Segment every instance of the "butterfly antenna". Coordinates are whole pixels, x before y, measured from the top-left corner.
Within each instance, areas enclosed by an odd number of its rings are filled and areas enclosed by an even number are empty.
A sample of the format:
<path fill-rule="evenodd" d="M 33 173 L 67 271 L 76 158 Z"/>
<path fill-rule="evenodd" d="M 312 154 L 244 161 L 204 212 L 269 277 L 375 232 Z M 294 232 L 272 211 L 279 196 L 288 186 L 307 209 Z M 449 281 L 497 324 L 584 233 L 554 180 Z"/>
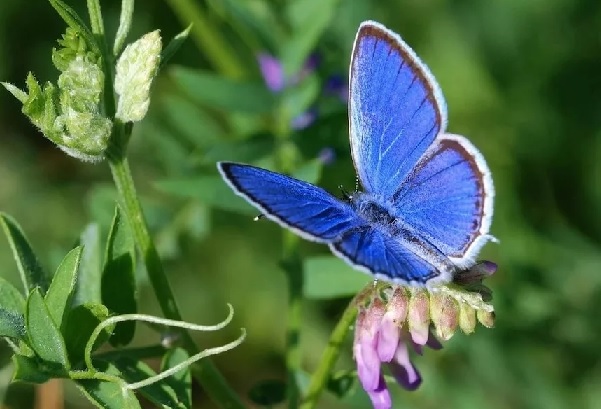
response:
<path fill-rule="evenodd" d="M 356 175 L 355 186 L 355 192 L 358 192 L 359 190 L 359 179 L 358 175 Z"/>
<path fill-rule="evenodd" d="M 339 185 L 339 188 L 341 192 L 342 198 L 344 200 L 348 202 L 350 202 L 352 198 L 352 195 L 347 191 L 346 191 L 342 185 Z"/>
<path fill-rule="evenodd" d="M 266 216 L 262 214 L 257 215 L 259 216 L 254 217 L 253 221 L 258 221 Z"/>

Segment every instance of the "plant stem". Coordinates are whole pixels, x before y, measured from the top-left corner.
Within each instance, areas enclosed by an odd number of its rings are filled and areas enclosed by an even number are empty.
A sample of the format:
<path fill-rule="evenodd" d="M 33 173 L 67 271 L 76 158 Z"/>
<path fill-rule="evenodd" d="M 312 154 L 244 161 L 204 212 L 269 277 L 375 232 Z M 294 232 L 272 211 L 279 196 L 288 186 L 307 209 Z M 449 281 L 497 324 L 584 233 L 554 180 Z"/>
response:
<path fill-rule="evenodd" d="M 230 78 L 239 78 L 243 77 L 245 71 L 244 66 L 238 59 L 235 53 L 229 45 L 219 35 L 219 30 L 215 28 L 213 21 L 206 16 L 204 11 L 198 2 L 190 0 L 167 0 L 167 2 L 178 16 L 185 26 L 191 23 L 194 25 L 192 31 L 192 37 L 198 47 L 206 56 L 215 68 L 222 74 Z"/>
<path fill-rule="evenodd" d="M 170 320 L 182 321 L 175 298 L 165 274 L 157 251 L 149 232 L 137 194 L 126 156 L 126 150 L 132 127 L 122 123 L 115 119 L 109 146 L 106 154 L 119 197 L 120 205 L 127 219 L 131 229 L 138 249 L 142 255 L 150 281 L 164 316 Z M 221 407 L 227 409 L 245 409 L 244 405 L 238 396 L 229 386 L 221 374 L 209 359 L 204 359 L 192 366 L 192 374 L 203 387 L 212 400 Z M 107 47 L 100 5 L 98 0 L 88 0 L 87 4 L 93 33 L 97 40 L 102 53 L 102 59 L 105 76 L 105 114 L 109 117 L 114 117 L 116 104 L 113 85 L 114 71 L 114 56 Z M 189 333 L 181 329 L 182 343 L 191 355 L 198 354 L 199 350 Z"/>
<path fill-rule="evenodd" d="M 286 350 L 285 354 L 287 373 L 287 387 L 288 409 L 294 409 L 298 408 L 300 397 L 297 380 L 297 374 L 301 366 L 300 329 L 302 321 L 302 303 L 303 271 L 302 262 L 298 256 L 297 249 L 298 237 L 289 231 L 283 231 L 284 252 L 282 266 L 287 273 L 288 285 L 288 312 L 286 334 Z"/>
<path fill-rule="evenodd" d="M 107 152 L 107 156 L 115 184 L 117 188 L 122 209 L 130 225 L 135 241 L 144 261 L 150 281 L 164 316 L 169 319 L 181 321 L 181 316 L 173 292 L 164 272 L 162 264 L 147 227 L 141 206 L 137 196 L 127 159 L 124 155 L 125 148 L 116 141 L 129 139 L 124 136 L 125 131 L 123 124 L 115 124 L 114 143 Z M 240 409 L 245 408 L 242 402 L 209 359 L 198 361 L 192 368 L 192 373 L 214 402 L 223 408 Z M 200 351 L 187 331 L 181 331 L 183 346 L 193 355 Z"/>
<path fill-rule="evenodd" d="M 312 409 L 316 406 L 319 396 L 329 380 L 332 369 L 339 356 L 342 344 L 352 325 L 357 315 L 357 307 L 354 299 L 349 304 L 332 332 L 327 346 L 323 353 L 318 367 L 311 377 L 310 383 L 307 392 L 300 406 L 300 409 Z"/>
<path fill-rule="evenodd" d="M 102 14 L 99 0 L 88 0 L 87 5 L 92 31 L 102 55 L 102 64 L 105 77 L 104 96 L 104 103 L 105 113 L 107 117 L 114 117 L 115 111 L 115 102 L 113 90 L 114 66 L 114 57 L 107 47 Z"/>

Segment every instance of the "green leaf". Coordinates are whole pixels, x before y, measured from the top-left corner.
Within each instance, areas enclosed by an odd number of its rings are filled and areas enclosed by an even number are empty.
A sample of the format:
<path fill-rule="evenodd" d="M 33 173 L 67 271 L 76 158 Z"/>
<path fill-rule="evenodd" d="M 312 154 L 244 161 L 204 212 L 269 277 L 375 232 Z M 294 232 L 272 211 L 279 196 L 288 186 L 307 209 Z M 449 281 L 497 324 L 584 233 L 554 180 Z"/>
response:
<path fill-rule="evenodd" d="M 321 89 L 318 75 L 312 74 L 304 78 L 300 83 L 293 87 L 286 90 L 283 99 L 283 103 L 286 113 L 292 120 L 308 110 L 311 105 L 315 103 Z"/>
<path fill-rule="evenodd" d="M 13 375 L 13 381 L 19 381 L 40 384 L 44 383 L 50 379 L 52 374 L 51 372 L 45 372 L 43 369 L 43 363 L 39 362 L 36 358 L 15 354 L 12 358 L 13 364 L 15 368 Z"/>
<path fill-rule="evenodd" d="M 5 309 L 16 313 L 23 314 L 25 305 L 25 300 L 21 293 L 10 283 L 4 279 L 5 278 L 0 277 L 0 307 Z"/>
<path fill-rule="evenodd" d="M 98 224 L 91 222 L 80 235 L 79 244 L 83 246 L 83 250 L 79 267 L 79 272 L 77 282 L 77 288 L 75 296 L 75 304 L 83 304 L 88 302 L 101 303 L 101 279 L 102 275 L 101 262 L 102 260 L 100 230 Z"/>
<path fill-rule="evenodd" d="M 54 8 L 69 27 L 78 32 L 85 38 L 88 45 L 96 54 L 101 55 L 100 50 L 91 31 L 88 28 L 85 23 L 73 9 L 60 0 L 49 0 L 50 4 Z"/>
<path fill-rule="evenodd" d="M 357 383 L 357 377 L 356 372 L 352 371 L 341 371 L 337 373 L 332 375 L 328 380 L 327 389 L 339 398 L 343 398 L 351 394 L 356 389 Z"/>
<path fill-rule="evenodd" d="M 208 71 L 190 69 L 181 67 L 177 67 L 170 71 L 174 81 L 188 97 L 198 103 L 225 111 L 258 114 L 267 113 L 273 109 L 275 102 L 275 97 L 263 84 L 230 80 Z"/>
<path fill-rule="evenodd" d="M 281 380 L 264 380 L 254 385 L 250 390 L 248 395 L 250 400 L 256 404 L 261 406 L 270 407 L 281 404 L 286 398 L 286 384 Z"/>
<path fill-rule="evenodd" d="M 307 298 L 318 299 L 326 299 L 353 296 L 369 283 L 371 278 L 364 274 L 355 270 L 338 258 L 331 256 L 320 256 L 311 258 L 305 259 L 304 264 L 304 284 L 303 293 Z"/>
<path fill-rule="evenodd" d="M 275 148 L 274 138 L 263 135 L 259 135 L 250 139 L 239 141 L 221 141 L 214 144 L 202 155 L 201 163 L 214 166 L 215 162 L 225 159 L 232 161 L 244 162 L 249 163 L 265 157 L 271 154 Z"/>
<path fill-rule="evenodd" d="M 135 250 L 133 238 L 126 220 L 122 218 L 118 207 L 116 207 L 113 222 L 108 236 L 105 260 L 102 279 L 102 300 L 109 310 L 118 314 L 128 314 L 137 312 L 135 272 Z M 114 346 L 126 345 L 132 340 L 135 330 L 135 321 L 118 323 L 109 342 Z"/>
<path fill-rule="evenodd" d="M 304 163 L 292 173 L 292 176 L 298 179 L 314 184 L 318 182 L 321 176 L 323 168 L 322 162 L 318 159 L 314 159 Z"/>
<path fill-rule="evenodd" d="M 24 285 L 28 292 L 34 288 L 40 287 L 43 293 L 47 288 L 47 277 L 20 227 L 13 218 L 4 213 L 0 212 L 0 221 L 10 246 Z"/>
<path fill-rule="evenodd" d="M 73 308 L 63 326 L 63 333 L 69 359 L 74 365 L 83 361 L 85 348 L 88 341 L 94 329 L 103 321 L 109 317 L 109 311 L 104 305 L 95 303 L 86 303 Z M 92 351 L 96 350 L 108 340 L 112 333 L 114 326 L 107 326 L 99 335 L 93 346 Z"/>
<path fill-rule="evenodd" d="M 292 27 L 292 37 L 282 45 L 282 62 L 284 66 L 285 73 L 290 76 L 300 71 L 306 59 L 314 49 L 319 39 L 335 15 L 336 8 L 338 4 L 338 0 L 295 0 L 288 2 L 287 15 Z"/>
<path fill-rule="evenodd" d="M 189 100 L 178 95 L 167 95 L 161 102 L 161 108 L 170 126 L 174 131 L 178 139 L 183 139 L 196 147 L 206 149 L 211 147 L 221 139 L 219 139 L 223 132 L 221 126 L 204 110 L 200 108 Z M 190 152 L 187 146 L 185 152 L 188 157 Z M 160 137 L 165 138 L 164 133 Z"/>
<path fill-rule="evenodd" d="M 107 409 L 141 409 L 140 405 L 133 391 L 129 390 L 125 388 L 125 382 L 119 383 L 95 380 L 75 380 L 76 384 L 86 397 L 95 404 L 98 408 Z M 119 370 L 112 364 L 96 360 L 94 364 L 96 368 L 103 372 L 119 376 L 120 374 Z"/>
<path fill-rule="evenodd" d="M 251 2 L 235 0 L 209 0 L 208 2 L 213 10 L 217 13 L 219 13 L 221 18 L 228 23 L 237 34 L 238 38 L 247 44 L 250 49 L 255 50 L 266 48 L 270 50 L 274 50 L 279 39 L 285 35 L 282 29 L 281 19 L 272 12 L 272 8 L 270 2 Z"/>
<path fill-rule="evenodd" d="M 4 336 L 17 339 L 23 339 L 26 333 L 25 329 L 24 318 L 22 314 L 5 308 L 0 306 L 0 336 L 4 337 Z"/>
<path fill-rule="evenodd" d="M 26 325 L 29 344 L 39 358 L 40 358 L 55 371 L 68 371 L 70 367 L 63 338 L 50 313 L 38 288 L 34 288 L 30 293 L 27 301 L 26 314 Z"/>
<path fill-rule="evenodd" d="M 191 408 L 192 403 L 192 399 L 191 395 L 192 391 L 192 380 L 189 366 L 164 380 L 174 391 L 177 397 L 178 401 L 182 403 L 185 408 Z M 175 349 L 168 350 L 163 358 L 161 366 L 161 371 L 167 370 L 183 362 L 190 357 L 187 351 L 181 348 L 173 348 Z"/>
<path fill-rule="evenodd" d="M 256 215 L 257 211 L 245 202 L 247 201 L 234 194 L 227 184 L 219 176 L 199 176 L 194 178 L 165 180 L 155 183 L 155 186 L 161 191 L 182 197 L 193 198 L 197 199 L 202 203 L 217 208 L 236 212 L 249 215 Z"/>
<path fill-rule="evenodd" d="M 150 385 L 138 389 L 142 395 L 157 405 L 161 407 L 177 409 L 186 409 L 185 403 L 179 400 L 177 395 L 171 386 L 166 382 L 157 382 Z M 126 357 L 120 357 L 114 363 L 120 372 L 120 376 L 130 384 L 142 381 L 157 374 L 147 365 L 143 362 L 134 360 Z"/>
<path fill-rule="evenodd" d="M 187 39 L 192 28 L 192 23 L 187 28 L 175 36 L 161 52 L 160 59 L 159 70 L 161 70 L 165 65 L 175 54 Z"/>
<path fill-rule="evenodd" d="M 68 315 L 70 310 L 70 306 L 73 293 L 77 279 L 77 274 L 83 248 L 78 246 L 67 254 L 59 266 L 55 274 L 48 290 L 45 296 L 45 301 L 51 316 L 59 329 L 63 322 Z"/>
<path fill-rule="evenodd" d="M 18 290 L 10 283 L 1 277 L 0 278 L 0 336 L 5 336 L 13 338 L 21 339 L 25 337 L 25 326 L 23 314 L 25 309 L 25 302 L 24 298 Z"/>

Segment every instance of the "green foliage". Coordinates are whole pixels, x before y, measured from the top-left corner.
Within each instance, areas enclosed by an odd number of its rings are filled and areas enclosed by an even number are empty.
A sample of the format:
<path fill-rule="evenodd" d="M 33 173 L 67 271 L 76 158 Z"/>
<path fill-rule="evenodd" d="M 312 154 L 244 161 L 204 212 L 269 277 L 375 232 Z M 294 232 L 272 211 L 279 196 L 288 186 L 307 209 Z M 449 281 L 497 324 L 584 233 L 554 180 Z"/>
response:
<path fill-rule="evenodd" d="M 192 408 L 192 378 L 189 368 L 185 368 L 174 374 L 173 376 L 166 379 L 166 383 L 171 387 L 174 392 L 179 405 L 185 408 Z M 161 371 L 165 371 L 172 368 L 188 359 L 189 357 L 188 353 L 183 348 L 174 348 L 166 352 L 161 363 Z"/>
<path fill-rule="evenodd" d="M 108 237 L 102 279 L 102 302 L 111 311 L 118 314 L 128 314 L 137 312 L 137 294 L 135 278 L 135 251 L 133 239 L 128 225 L 121 215 L 118 207 L 116 207 L 112 225 Z M 135 328 L 135 322 L 131 321 L 118 324 L 109 340 L 113 346 L 120 346 L 129 344 L 134 336 Z"/>
<path fill-rule="evenodd" d="M 327 88 L 333 75 L 346 77 L 353 38 L 359 22 L 372 17 L 400 33 L 430 67 L 440 83 L 449 106 L 449 131 L 467 135 L 482 152 L 491 167 L 497 193 L 492 233 L 502 241 L 485 247 L 481 257 L 499 262 L 500 270 L 487 284 L 494 290 L 495 328 L 453 337 L 441 353 L 425 353 L 418 364 L 425 382 L 415 394 L 394 389 L 401 407 L 490 408 L 595 408 L 601 400 L 596 311 L 600 300 L 601 194 L 601 138 L 595 80 L 601 67 L 597 35 L 601 6 L 592 0 L 532 2 L 437 1 L 433 2 L 330 0 L 220 0 L 144 3 L 125 0 L 121 16 L 110 2 L 87 1 L 103 5 L 105 33 L 90 27 L 85 10 L 85 2 L 48 1 L 60 18 L 43 2 L 1 2 L 0 77 L 19 86 L 3 83 L 10 93 L 0 93 L 0 116 L 6 133 L 0 153 L 0 207 L 21 222 L 1 213 L 0 220 L 9 243 L 0 250 L 0 335 L 9 339 L 15 381 L 41 383 L 56 377 L 71 378 L 97 407 L 140 408 L 134 391 L 124 390 L 126 382 L 154 375 L 142 359 L 166 369 L 193 353 L 184 335 L 176 340 L 184 349 L 166 350 L 155 344 L 151 354 L 139 356 L 137 347 L 158 341 L 163 326 L 142 326 L 123 323 L 103 329 L 92 349 L 97 379 L 85 364 L 85 347 L 95 327 L 116 313 L 141 309 L 157 315 L 159 306 L 180 306 L 183 316 L 203 322 L 218 317 L 224 302 L 232 301 L 250 337 L 244 349 L 219 358 L 228 383 L 211 368 L 195 366 L 191 374 L 218 407 L 232 399 L 219 384 L 246 394 L 258 379 L 279 379 L 277 402 L 292 383 L 305 394 L 329 337 L 348 300 L 371 279 L 353 270 L 320 246 L 303 242 L 289 246 L 278 226 L 267 220 L 252 222 L 257 213 L 223 184 L 214 167 L 217 160 L 240 161 L 281 171 L 320 185 L 336 195 L 340 184 L 348 191 L 355 189 L 355 176 L 349 152 L 346 104 Z M 179 33 L 162 51 L 159 68 L 146 118 L 134 126 L 114 122 L 114 66 L 127 42 L 159 28 L 165 39 Z M 108 190 L 95 184 L 108 178 L 105 167 L 77 165 L 36 141 L 38 129 L 65 145 L 64 135 L 87 137 L 96 144 L 75 147 L 87 159 L 128 153 L 144 214 L 121 207 L 129 242 L 115 240 L 110 220 L 120 188 Z M 319 408 L 371 407 L 356 383 L 349 338 L 341 338 L 339 372 L 330 375 Z M 149 401 L 189 407 L 209 405 L 192 397 L 189 371 L 183 371 L 146 389 Z M 301 261 L 302 280 L 302 322 L 289 321 L 288 294 L 277 262 L 291 253 Z M 269 52 L 283 63 L 286 87 L 275 94 L 263 85 L 256 57 Z M 155 289 L 156 256 L 143 244 L 155 239 L 177 302 Z M 302 359 L 291 359 L 285 334 L 298 334 Z M 116 348 L 104 355 L 111 332 L 130 326 Z M 308 111 L 318 116 L 307 128 L 294 129 L 292 120 Z M 460 309 L 458 326 L 469 330 L 477 317 Z M 332 147 L 337 160 L 326 166 L 318 156 L 323 147 Z M 11 384 L 5 406 L 26 407 L 12 402 L 25 392 Z M 305 70 L 308 56 L 319 55 L 317 70 Z M 51 33 L 64 34 L 50 58 Z M 148 222 L 145 236 L 128 222 Z M 53 282 L 41 266 L 58 266 Z M 35 127 L 19 122 L 21 108 Z M 210 339 L 227 343 L 231 332 Z M 72 116 L 65 117 L 66 106 L 77 108 Z M 72 389 L 66 388 L 68 402 L 75 402 Z M 169 69 L 165 64 L 170 58 L 179 65 Z M 115 356 L 134 356 L 125 364 Z M 74 237 L 84 228 L 74 250 Z M 83 68 L 89 77 L 75 75 Z"/>
<path fill-rule="evenodd" d="M 79 388 L 98 408 L 107 409 L 137 409 L 141 408 L 139 403 L 132 390 L 125 389 L 125 381 L 109 381 L 90 379 L 84 379 L 82 380 L 77 380 L 76 384 Z M 103 362 L 98 362 L 98 366 L 104 373 L 108 373 L 114 375 L 118 375 L 121 373 L 114 364 Z"/>
<path fill-rule="evenodd" d="M 63 339 L 58 327 L 52 318 L 47 305 L 39 290 L 36 288 L 30 292 L 27 302 L 25 315 L 28 338 L 28 343 L 38 357 L 54 371 L 62 372 L 66 373 L 70 368 L 66 347 Z"/>
<path fill-rule="evenodd" d="M 366 275 L 354 270 L 338 258 L 331 256 L 316 256 L 304 260 L 304 282 L 303 293 L 307 298 L 314 299 L 329 299 L 352 296 L 358 292 L 368 284 L 371 280 Z"/>
<path fill-rule="evenodd" d="M 77 247 L 68 253 L 63 260 L 55 273 L 51 284 L 45 296 L 45 302 L 49 310 L 52 319 L 56 326 L 60 328 L 63 323 L 67 319 L 74 290 L 78 275 L 78 270 L 83 248 Z"/>
<path fill-rule="evenodd" d="M 39 263 L 24 234 L 18 224 L 8 214 L 0 213 L 0 223 L 8 240 L 24 286 L 28 291 L 39 286 L 44 292 L 47 287 L 46 279 L 46 275 Z"/>
<path fill-rule="evenodd" d="M 194 101 L 205 106 L 235 112 L 254 114 L 267 113 L 274 107 L 275 97 L 263 86 L 257 82 L 246 82 L 227 79 L 208 71 L 195 70 L 182 67 L 178 67 L 171 70 L 171 75 L 175 83 Z"/>
<path fill-rule="evenodd" d="M 252 402 L 263 407 L 270 407 L 284 403 L 286 396 L 286 383 L 278 380 L 266 380 L 258 383 L 253 386 L 248 395 Z"/>
<path fill-rule="evenodd" d="M 24 314 L 25 310 L 25 300 L 19 291 L 7 281 L 0 277 L 0 335 L 18 339 L 22 339 L 25 334 Z"/>

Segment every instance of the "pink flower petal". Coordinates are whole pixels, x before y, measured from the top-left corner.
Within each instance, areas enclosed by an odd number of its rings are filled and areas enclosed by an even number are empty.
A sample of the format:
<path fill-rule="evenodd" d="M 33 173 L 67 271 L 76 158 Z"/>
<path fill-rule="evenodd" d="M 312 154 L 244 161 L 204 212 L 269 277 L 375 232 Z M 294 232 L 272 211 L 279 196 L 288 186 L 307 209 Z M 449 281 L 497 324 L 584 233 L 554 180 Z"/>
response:
<path fill-rule="evenodd" d="M 416 390 L 420 385 L 422 381 L 421 376 L 410 360 L 406 343 L 401 342 L 396 352 L 394 360 L 390 364 L 391 373 L 399 384 L 407 390 Z"/>
<path fill-rule="evenodd" d="M 380 376 L 378 384 L 375 390 L 367 391 L 370 398 L 375 409 L 391 409 L 392 405 L 390 394 L 386 386 L 383 376 Z"/>

